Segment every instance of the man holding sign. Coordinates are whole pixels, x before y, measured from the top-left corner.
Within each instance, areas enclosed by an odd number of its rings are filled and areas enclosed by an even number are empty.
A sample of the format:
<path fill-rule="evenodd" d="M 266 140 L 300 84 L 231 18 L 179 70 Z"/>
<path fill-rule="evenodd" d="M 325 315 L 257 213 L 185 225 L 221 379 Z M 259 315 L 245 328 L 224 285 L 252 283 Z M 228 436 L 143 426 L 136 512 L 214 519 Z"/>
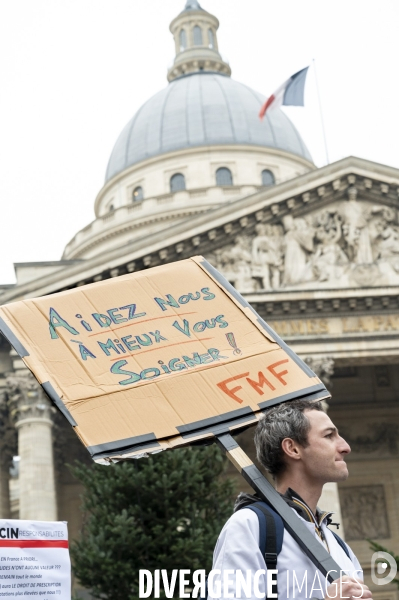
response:
<path fill-rule="evenodd" d="M 321 400 L 330 398 L 329 392 L 308 365 L 303 362 L 224 278 L 206 260 L 199 256 L 40 298 L 22 301 L 0 307 L 0 330 L 38 380 L 49 397 L 69 422 L 95 461 L 102 464 L 144 456 L 148 454 L 213 439 L 217 441 L 250 484 L 275 508 L 295 540 L 324 575 L 340 569 L 339 565 L 316 540 L 239 448 L 230 434 L 256 423 L 267 409 L 295 399 Z"/>
<path fill-rule="evenodd" d="M 327 525 L 332 525 L 331 513 L 321 511 L 316 507 L 325 483 L 343 481 L 349 476 L 344 457 L 350 452 L 350 447 L 339 434 L 337 429 L 318 403 L 294 400 L 269 409 L 256 428 L 255 441 L 258 459 L 263 466 L 274 478 L 277 490 L 315 538 L 319 540 L 342 568 L 341 576 L 331 585 L 300 548 L 288 531 L 281 531 L 281 548 L 272 548 L 273 543 L 278 546 L 279 531 L 273 532 L 273 522 L 266 521 L 266 535 L 269 542 L 268 552 L 278 554 L 272 577 L 266 564 L 270 558 L 263 555 L 260 548 L 260 527 L 264 526 L 253 507 L 258 505 L 260 497 L 241 493 L 236 502 L 235 513 L 226 524 L 221 533 L 215 548 L 213 570 L 218 574 L 209 583 L 209 598 L 215 597 L 215 587 L 221 590 L 221 598 L 237 598 L 237 571 L 241 572 L 246 580 L 249 572 L 250 598 L 278 598 L 295 598 L 301 599 L 310 598 L 371 598 L 371 591 L 362 583 L 363 573 L 358 560 L 351 550 Z"/>

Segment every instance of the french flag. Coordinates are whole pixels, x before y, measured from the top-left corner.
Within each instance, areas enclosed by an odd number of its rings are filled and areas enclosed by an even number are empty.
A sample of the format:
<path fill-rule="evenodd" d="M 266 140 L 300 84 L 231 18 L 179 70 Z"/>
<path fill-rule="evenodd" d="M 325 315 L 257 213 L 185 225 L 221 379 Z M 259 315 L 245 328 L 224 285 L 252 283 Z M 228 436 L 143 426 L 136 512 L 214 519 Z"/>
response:
<path fill-rule="evenodd" d="M 284 105 L 299 106 L 304 106 L 304 91 L 306 78 L 309 67 L 306 67 L 293 75 L 278 88 L 266 101 L 261 108 L 259 115 L 259 118 L 262 120 L 267 110 Z"/>

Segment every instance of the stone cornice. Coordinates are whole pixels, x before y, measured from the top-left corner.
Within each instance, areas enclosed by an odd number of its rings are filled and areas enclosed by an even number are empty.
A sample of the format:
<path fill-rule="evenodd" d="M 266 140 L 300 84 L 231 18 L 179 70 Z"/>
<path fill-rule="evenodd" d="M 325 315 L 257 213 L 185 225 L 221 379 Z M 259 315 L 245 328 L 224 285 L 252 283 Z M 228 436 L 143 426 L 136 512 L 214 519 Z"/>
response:
<path fill-rule="evenodd" d="M 370 201 L 398 207 L 399 170 L 389 167 L 380 166 L 358 158 L 351 157 L 266 189 L 193 218 L 176 224 L 147 238 L 141 238 L 126 246 L 102 254 L 48 276 L 5 292 L 1 298 L 3 302 L 21 298 L 52 293 L 99 280 L 185 258 L 199 253 L 206 254 L 233 241 L 237 234 L 251 232 L 259 221 L 275 223 L 288 213 L 298 217 L 313 208 L 319 209 L 331 202 L 344 198 L 349 187 L 355 184 L 363 198 Z"/>
<path fill-rule="evenodd" d="M 118 223 L 114 226 L 99 232 L 78 245 L 70 255 L 77 258 L 86 252 L 107 240 L 125 233 L 129 231 L 133 232 L 134 230 L 147 224 L 167 221 L 191 217 L 198 214 L 210 210 L 211 204 L 205 204 L 201 207 L 197 206 L 192 206 L 180 207 L 175 209 L 153 214 L 140 219 L 135 219 L 135 214 L 131 215 L 131 219 L 122 225 Z M 126 205 L 115 210 L 117 211 L 122 209 L 126 209 Z M 108 254 L 109 250 L 103 251 Z"/>
<path fill-rule="evenodd" d="M 341 298 L 344 290 L 346 296 L 359 299 L 364 298 L 365 294 L 365 287 L 347 288 L 338 288 L 310 289 L 302 290 L 298 288 L 287 287 L 278 290 L 250 292 L 246 293 L 246 297 L 250 303 L 260 301 L 264 302 L 268 301 L 275 302 L 293 300 L 293 301 L 312 300 L 321 300 Z M 375 297 L 391 296 L 399 293 L 399 286 L 381 286 L 371 288 Z"/>
<path fill-rule="evenodd" d="M 299 292 L 292 290 L 280 294 L 276 293 L 265 294 L 264 292 L 245 294 L 246 299 L 265 320 L 314 317 L 314 318 L 333 317 L 339 317 L 380 314 L 387 313 L 399 313 L 399 287 L 386 287 L 382 288 L 366 288 L 314 291 Z"/>
<path fill-rule="evenodd" d="M 94 220 L 79 231 L 75 235 L 68 243 L 65 248 L 63 256 L 70 256 L 74 258 L 61 261 L 66 264 L 79 257 L 85 252 L 101 243 L 105 240 L 130 230 L 138 229 L 148 224 L 192 216 L 196 214 L 205 212 L 227 203 L 231 204 L 228 199 L 222 198 L 216 202 L 206 198 L 207 192 L 214 190 L 220 191 L 221 187 L 216 185 L 203 188 L 194 188 L 180 192 L 164 194 L 154 197 L 149 197 L 142 201 L 135 204 L 126 204 L 117 208 L 111 213 L 107 213 Z M 241 198 L 246 197 L 241 191 L 250 188 L 259 191 L 264 189 L 262 185 L 256 186 L 249 184 L 241 184 L 239 185 L 223 186 L 224 193 L 232 192 Z M 80 235 L 91 230 L 96 222 L 107 222 L 112 217 L 116 218 L 116 223 L 112 222 L 109 226 L 103 225 L 103 229 L 81 241 L 76 242 Z M 183 203 L 173 204 L 173 197 L 183 193 L 187 195 L 187 200 Z M 156 202 L 160 204 L 160 208 L 151 206 L 152 212 L 145 212 L 145 206 L 147 202 L 151 203 Z M 198 195 L 202 195 L 200 203 L 198 199 Z M 124 218 L 122 226 L 120 220 Z M 144 216 L 140 213 L 144 212 Z"/>
<path fill-rule="evenodd" d="M 199 18 L 201 19 L 205 18 L 213 23 L 213 24 L 217 29 L 219 26 L 219 21 L 216 16 L 210 13 L 204 9 L 199 10 L 195 10 L 191 9 L 190 11 L 183 11 L 178 14 L 171 22 L 169 28 L 172 34 L 176 28 L 181 26 L 184 22 L 191 21 L 195 21 Z"/>

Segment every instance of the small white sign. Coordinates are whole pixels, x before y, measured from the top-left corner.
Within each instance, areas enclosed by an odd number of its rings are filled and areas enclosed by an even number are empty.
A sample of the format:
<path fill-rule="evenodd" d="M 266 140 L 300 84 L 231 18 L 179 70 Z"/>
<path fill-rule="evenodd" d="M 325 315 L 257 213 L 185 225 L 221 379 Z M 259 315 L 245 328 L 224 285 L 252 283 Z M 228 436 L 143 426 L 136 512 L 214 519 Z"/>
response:
<path fill-rule="evenodd" d="M 54 598 L 58 600 L 71 600 L 71 569 L 68 545 L 68 537 L 67 524 L 63 522 L 33 521 L 23 520 L 0 520 L 0 598 L 15 598 L 26 599 L 30 597 L 36 597 L 45 600 L 50 600 Z"/>

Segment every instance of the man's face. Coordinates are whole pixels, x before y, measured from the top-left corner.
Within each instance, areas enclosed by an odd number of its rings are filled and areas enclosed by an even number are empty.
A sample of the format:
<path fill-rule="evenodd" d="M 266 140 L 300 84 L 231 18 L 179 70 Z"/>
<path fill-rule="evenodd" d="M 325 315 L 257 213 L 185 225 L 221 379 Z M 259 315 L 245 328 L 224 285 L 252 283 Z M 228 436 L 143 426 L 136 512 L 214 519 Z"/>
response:
<path fill-rule="evenodd" d="M 308 435 L 308 446 L 304 448 L 300 447 L 300 452 L 303 465 L 309 476 L 317 480 L 323 484 L 329 482 L 337 482 L 345 480 L 348 476 L 348 469 L 345 461 L 345 457 L 351 450 L 349 445 L 343 438 L 339 436 L 338 431 L 327 414 L 321 411 L 312 410 L 304 412 L 310 423 L 310 429 Z"/>

